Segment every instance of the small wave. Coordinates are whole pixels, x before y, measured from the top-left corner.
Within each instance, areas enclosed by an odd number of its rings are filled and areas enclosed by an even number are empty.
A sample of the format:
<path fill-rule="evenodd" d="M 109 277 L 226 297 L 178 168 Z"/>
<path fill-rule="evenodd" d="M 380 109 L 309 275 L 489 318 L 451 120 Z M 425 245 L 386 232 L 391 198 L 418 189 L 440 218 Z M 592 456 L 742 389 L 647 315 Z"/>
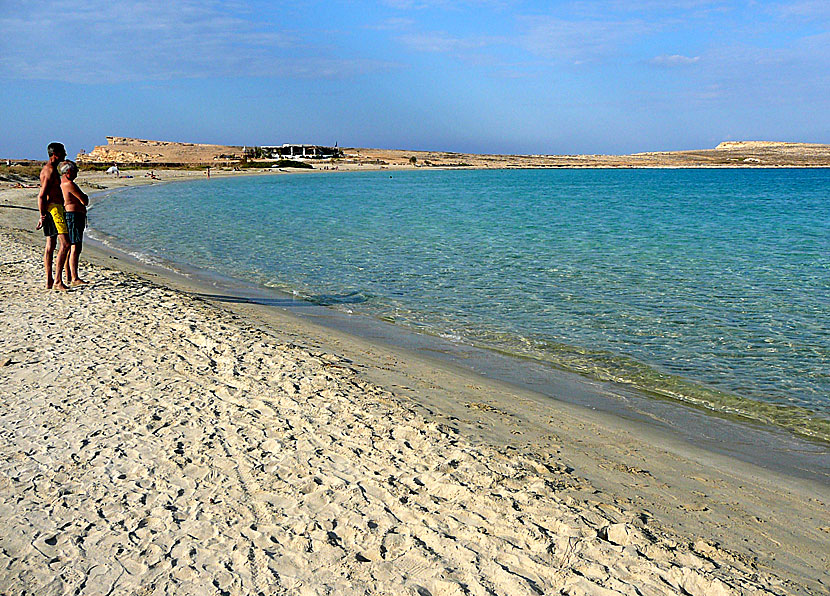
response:
<path fill-rule="evenodd" d="M 463 337 L 457 334 L 453 333 L 440 333 L 439 336 L 444 339 L 446 339 L 455 343 L 459 343 L 463 342 Z"/>
<path fill-rule="evenodd" d="M 667 373 L 635 359 L 610 352 L 548 341 L 533 340 L 525 337 L 478 329 L 466 334 L 425 325 L 415 317 L 407 317 L 396 311 L 397 317 L 388 317 L 375 313 L 378 318 L 406 326 L 418 332 L 436 336 L 457 343 L 466 343 L 482 349 L 499 353 L 510 357 L 535 361 L 600 381 L 624 384 L 652 397 L 672 400 L 711 411 L 724 416 L 735 417 L 782 428 L 809 439 L 830 442 L 830 418 L 802 406 L 752 399 L 704 385 L 676 374 Z"/>
<path fill-rule="evenodd" d="M 364 303 L 368 300 L 367 296 L 357 290 L 346 294 L 321 294 L 304 296 L 304 299 L 316 305 L 327 306 Z"/>
<path fill-rule="evenodd" d="M 126 255 L 142 263 L 147 265 L 164 269 L 178 274 L 185 275 L 184 273 L 167 262 L 160 258 L 146 253 L 127 249 L 117 243 L 111 236 L 99 232 L 92 228 L 87 228 L 85 235 L 94 241 L 108 248 L 113 251 Z"/>

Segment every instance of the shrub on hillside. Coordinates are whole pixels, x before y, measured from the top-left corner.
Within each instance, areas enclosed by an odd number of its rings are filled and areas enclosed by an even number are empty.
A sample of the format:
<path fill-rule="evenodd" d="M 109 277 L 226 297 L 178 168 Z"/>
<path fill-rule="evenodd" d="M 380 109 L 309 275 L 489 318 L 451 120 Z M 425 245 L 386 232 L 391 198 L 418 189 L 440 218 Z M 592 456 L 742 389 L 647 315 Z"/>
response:
<path fill-rule="evenodd" d="M 296 168 L 313 169 L 313 167 L 310 163 L 294 160 L 287 159 L 278 160 L 275 165 L 279 167 L 289 167 Z"/>

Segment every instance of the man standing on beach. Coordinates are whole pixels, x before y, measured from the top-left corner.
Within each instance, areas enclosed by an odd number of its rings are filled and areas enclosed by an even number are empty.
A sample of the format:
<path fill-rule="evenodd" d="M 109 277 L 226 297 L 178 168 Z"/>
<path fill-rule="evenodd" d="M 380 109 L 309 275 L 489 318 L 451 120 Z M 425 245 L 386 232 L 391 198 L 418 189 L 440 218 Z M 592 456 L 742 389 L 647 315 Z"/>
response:
<path fill-rule="evenodd" d="M 85 285 L 88 283 L 79 277 L 78 270 L 79 257 L 83 247 L 83 232 L 86 226 L 86 215 L 89 198 L 78 186 L 74 181 L 78 174 L 78 167 L 74 161 L 67 160 L 60 163 L 57 170 L 61 176 L 61 188 L 64 201 L 65 217 L 70 245 L 69 257 L 66 262 L 66 270 L 67 282 L 74 286 Z"/>
<path fill-rule="evenodd" d="M 44 255 L 44 264 L 46 272 L 47 289 L 69 290 L 62 280 L 63 271 L 69 252 L 69 243 L 68 230 L 65 220 L 64 202 L 61 187 L 61 180 L 56 166 L 66 158 L 66 151 L 62 143 L 49 143 L 47 148 L 49 160 L 43 167 L 40 174 L 40 190 L 38 196 L 38 208 L 41 216 L 36 229 L 42 228 L 46 239 L 46 245 Z M 53 279 L 52 264 L 56 241 L 59 244 L 55 277 Z"/>

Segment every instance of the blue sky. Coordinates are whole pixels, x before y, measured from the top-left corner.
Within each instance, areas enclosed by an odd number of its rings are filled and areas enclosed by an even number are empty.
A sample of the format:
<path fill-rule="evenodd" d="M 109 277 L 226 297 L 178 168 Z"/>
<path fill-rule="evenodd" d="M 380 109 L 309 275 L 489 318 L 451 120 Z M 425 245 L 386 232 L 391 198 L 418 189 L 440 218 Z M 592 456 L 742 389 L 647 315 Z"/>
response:
<path fill-rule="evenodd" d="M 297 142 L 408 149 L 508 153 L 610 153 L 707 148 L 729 139 L 830 142 L 830 1 L 615 0 L 556 2 L 493 0 L 428 0 L 257 2 L 91 0 L 74 3 L 0 0 L 0 157 L 44 158 L 47 143 L 62 140 L 71 155 L 105 142 L 105 135 L 240 145 Z"/>

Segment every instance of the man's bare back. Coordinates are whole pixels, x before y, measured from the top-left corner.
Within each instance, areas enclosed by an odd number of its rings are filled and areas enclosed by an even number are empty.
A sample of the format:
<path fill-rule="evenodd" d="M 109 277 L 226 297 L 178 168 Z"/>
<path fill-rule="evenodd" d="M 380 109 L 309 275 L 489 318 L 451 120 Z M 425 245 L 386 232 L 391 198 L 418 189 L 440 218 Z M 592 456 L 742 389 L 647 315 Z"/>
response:
<path fill-rule="evenodd" d="M 40 229 L 43 217 L 48 211 L 45 206 L 52 204 L 63 204 L 64 201 L 61 189 L 61 178 L 57 168 L 57 164 L 47 160 L 40 173 L 40 192 L 38 198 L 38 205 L 41 216 L 41 223 L 36 229 Z"/>

